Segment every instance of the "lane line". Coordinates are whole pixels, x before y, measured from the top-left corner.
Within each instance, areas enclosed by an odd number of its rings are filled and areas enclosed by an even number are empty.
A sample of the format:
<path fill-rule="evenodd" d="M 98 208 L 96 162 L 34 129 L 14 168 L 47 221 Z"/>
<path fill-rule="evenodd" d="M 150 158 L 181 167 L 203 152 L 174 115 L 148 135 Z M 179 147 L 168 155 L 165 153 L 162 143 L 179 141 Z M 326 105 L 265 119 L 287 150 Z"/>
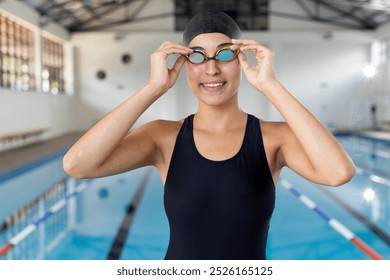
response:
<path fill-rule="evenodd" d="M 146 187 L 148 181 L 152 171 L 152 169 L 148 168 L 143 177 L 132 200 L 129 205 L 127 212 L 123 218 L 121 224 L 119 228 L 109 251 L 106 258 L 108 260 L 116 260 L 120 259 L 121 254 L 127 238 L 133 221 L 140 202 Z"/>
<path fill-rule="evenodd" d="M 371 171 L 366 168 L 364 168 L 356 166 L 355 168 L 357 176 L 358 175 L 360 175 L 367 178 L 373 182 L 390 187 L 390 179 L 385 177 L 384 175 L 375 173 L 374 171 Z"/>
<path fill-rule="evenodd" d="M 388 245 L 390 246 L 390 237 L 386 232 L 376 225 L 374 224 L 368 219 L 350 206 L 334 194 L 327 190 L 323 188 L 319 188 L 322 192 L 328 196 L 358 220 L 368 228 L 382 240 Z"/>
<path fill-rule="evenodd" d="M 85 181 L 76 187 L 75 191 L 71 194 L 62 199 L 57 202 L 52 206 L 41 216 L 35 221 L 28 225 L 18 233 L 9 239 L 8 243 L 4 245 L 4 246 L 0 248 L 0 257 L 4 255 L 16 245 L 22 241 L 33 232 L 37 229 L 40 224 L 44 223 L 54 214 L 65 206 L 66 206 L 68 202 L 78 194 L 84 190 L 85 190 L 88 184 L 89 180 Z"/>
<path fill-rule="evenodd" d="M 280 184 L 301 201 L 307 207 L 315 212 L 322 218 L 334 229 L 341 235 L 364 253 L 371 258 L 375 260 L 381 260 L 385 259 L 381 256 L 374 250 L 360 239 L 351 231 L 337 220 L 328 215 L 328 214 L 317 206 L 315 202 L 310 199 L 306 196 L 302 194 L 296 189 L 290 183 L 284 179 L 280 179 Z M 309 201 L 311 202 L 308 204 L 304 203 L 304 201 Z"/>

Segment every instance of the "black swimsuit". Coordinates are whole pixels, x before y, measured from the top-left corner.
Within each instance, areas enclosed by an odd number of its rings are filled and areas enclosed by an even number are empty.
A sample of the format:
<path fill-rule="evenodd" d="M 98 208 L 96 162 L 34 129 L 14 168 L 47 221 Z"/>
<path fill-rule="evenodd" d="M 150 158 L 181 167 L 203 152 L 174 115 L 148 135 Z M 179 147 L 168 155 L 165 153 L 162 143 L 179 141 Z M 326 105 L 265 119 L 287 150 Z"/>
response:
<path fill-rule="evenodd" d="M 184 122 L 177 137 L 165 184 L 164 203 L 170 227 L 170 240 L 165 259 L 197 259 L 201 260 L 214 259 L 265 259 L 266 245 L 270 220 L 275 206 L 275 189 L 265 153 L 259 121 L 255 116 L 248 115 L 244 140 L 238 153 L 227 160 L 215 161 L 207 159 L 200 154 L 196 148 L 193 135 L 193 121 L 194 115 L 190 115 Z"/>

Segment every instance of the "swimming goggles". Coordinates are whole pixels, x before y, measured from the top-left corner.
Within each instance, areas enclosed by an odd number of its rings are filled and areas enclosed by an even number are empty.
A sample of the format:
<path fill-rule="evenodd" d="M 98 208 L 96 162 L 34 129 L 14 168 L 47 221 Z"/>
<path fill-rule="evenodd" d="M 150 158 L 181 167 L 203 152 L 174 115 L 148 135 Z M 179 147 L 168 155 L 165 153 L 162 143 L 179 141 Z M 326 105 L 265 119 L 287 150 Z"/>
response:
<path fill-rule="evenodd" d="M 230 62 L 236 58 L 239 52 L 231 49 L 230 48 L 231 45 L 226 45 L 220 49 L 216 52 L 215 56 L 211 57 L 207 56 L 207 54 L 202 50 L 198 49 L 194 49 L 194 52 L 186 56 L 191 63 L 196 64 L 202 64 L 208 61 L 209 60 L 215 60 L 219 62 L 220 63 L 226 63 Z"/>

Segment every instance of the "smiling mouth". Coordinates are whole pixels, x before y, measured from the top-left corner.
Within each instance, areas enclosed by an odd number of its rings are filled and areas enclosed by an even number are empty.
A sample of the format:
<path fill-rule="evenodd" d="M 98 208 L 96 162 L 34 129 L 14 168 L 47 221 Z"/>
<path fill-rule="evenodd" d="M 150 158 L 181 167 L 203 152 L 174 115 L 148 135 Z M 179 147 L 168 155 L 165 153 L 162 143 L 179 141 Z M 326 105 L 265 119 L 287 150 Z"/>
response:
<path fill-rule="evenodd" d="M 202 83 L 201 85 L 205 87 L 212 88 L 217 88 L 222 86 L 227 82 L 221 82 L 217 83 Z"/>

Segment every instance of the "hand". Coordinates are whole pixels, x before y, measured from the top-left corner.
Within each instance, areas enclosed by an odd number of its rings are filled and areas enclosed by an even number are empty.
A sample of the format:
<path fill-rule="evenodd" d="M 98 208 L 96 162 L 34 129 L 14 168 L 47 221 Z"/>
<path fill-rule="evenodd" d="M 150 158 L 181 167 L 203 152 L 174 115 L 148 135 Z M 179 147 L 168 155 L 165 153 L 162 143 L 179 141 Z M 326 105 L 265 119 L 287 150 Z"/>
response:
<path fill-rule="evenodd" d="M 247 79 L 251 85 L 261 92 L 265 85 L 276 80 L 274 73 L 274 53 L 269 49 L 263 46 L 259 43 L 253 40 L 241 40 L 233 39 L 231 49 L 236 50 L 240 50 L 238 57 L 244 73 Z M 251 50 L 255 56 L 257 63 L 251 67 L 244 52 L 244 51 Z"/>
<path fill-rule="evenodd" d="M 194 51 L 187 47 L 174 42 L 164 41 L 160 46 L 151 56 L 151 75 L 148 84 L 153 87 L 164 93 L 170 89 L 175 83 L 177 79 L 181 69 L 186 59 L 185 55 L 187 55 Z M 167 65 L 167 60 L 168 56 L 174 54 L 178 54 L 180 55 L 170 70 Z"/>

